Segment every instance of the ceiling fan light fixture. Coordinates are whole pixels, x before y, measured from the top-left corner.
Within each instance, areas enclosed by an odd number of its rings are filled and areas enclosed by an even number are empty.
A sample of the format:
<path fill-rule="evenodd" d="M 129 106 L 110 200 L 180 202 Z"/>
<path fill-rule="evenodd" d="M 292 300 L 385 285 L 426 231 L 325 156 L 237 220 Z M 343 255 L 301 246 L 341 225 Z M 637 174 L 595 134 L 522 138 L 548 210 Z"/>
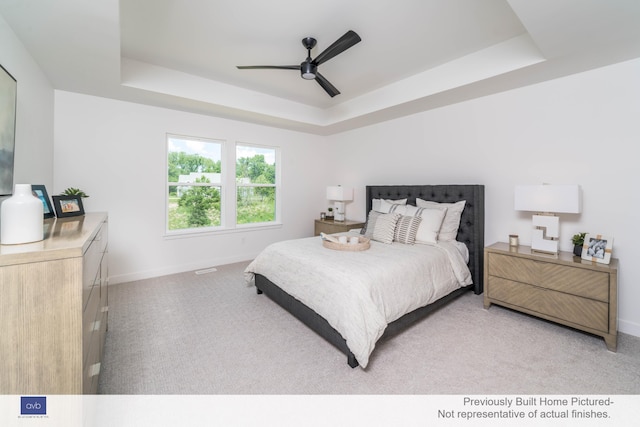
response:
<path fill-rule="evenodd" d="M 306 62 L 306 61 L 301 64 L 301 74 L 302 78 L 308 80 L 312 80 L 316 78 L 317 66 L 311 62 Z"/>

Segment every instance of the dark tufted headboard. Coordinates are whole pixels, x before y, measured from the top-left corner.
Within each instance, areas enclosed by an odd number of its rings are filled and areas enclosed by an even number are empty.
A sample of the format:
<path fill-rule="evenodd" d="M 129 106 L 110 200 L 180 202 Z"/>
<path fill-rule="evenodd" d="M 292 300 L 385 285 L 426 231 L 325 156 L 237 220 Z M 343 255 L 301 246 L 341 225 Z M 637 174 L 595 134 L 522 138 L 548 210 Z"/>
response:
<path fill-rule="evenodd" d="M 367 215 L 371 208 L 373 199 L 402 199 L 407 198 L 407 204 L 416 205 L 416 198 L 438 202 L 451 203 L 466 200 L 465 208 L 462 214 L 457 240 L 466 244 L 469 250 L 469 266 L 473 280 L 475 294 L 483 293 L 484 223 L 484 185 L 381 185 L 379 186 L 366 186 L 366 193 Z"/>

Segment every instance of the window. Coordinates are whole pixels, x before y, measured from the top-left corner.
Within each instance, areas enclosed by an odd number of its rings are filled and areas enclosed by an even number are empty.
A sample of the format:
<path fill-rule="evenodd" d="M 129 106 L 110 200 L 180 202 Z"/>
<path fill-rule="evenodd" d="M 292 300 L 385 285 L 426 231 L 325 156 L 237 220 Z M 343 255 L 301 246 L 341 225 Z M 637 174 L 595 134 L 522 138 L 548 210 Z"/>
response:
<path fill-rule="evenodd" d="M 171 234 L 233 229 L 239 227 L 272 225 L 278 221 L 278 196 L 279 177 L 278 166 L 279 148 L 262 146 L 241 143 L 235 144 L 227 141 L 171 135 L 167 135 L 167 231 Z"/>
<path fill-rule="evenodd" d="M 167 227 L 168 231 L 220 226 L 222 222 L 222 154 L 223 142 L 219 141 L 168 136 L 168 168 Z"/>
<path fill-rule="evenodd" d="M 236 149 L 236 177 L 237 209 L 236 220 L 237 224 L 245 224 L 271 222 L 276 221 L 276 149 L 271 148 L 237 144 Z"/>

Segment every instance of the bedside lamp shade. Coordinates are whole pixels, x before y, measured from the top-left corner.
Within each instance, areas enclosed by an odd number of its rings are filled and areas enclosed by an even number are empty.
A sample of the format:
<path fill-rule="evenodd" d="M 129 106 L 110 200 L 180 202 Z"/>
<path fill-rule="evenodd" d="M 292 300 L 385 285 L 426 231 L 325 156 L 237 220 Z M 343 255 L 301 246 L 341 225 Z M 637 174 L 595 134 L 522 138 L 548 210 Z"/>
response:
<path fill-rule="evenodd" d="M 336 210 L 334 219 L 337 221 L 345 221 L 345 201 L 349 201 L 353 200 L 353 189 L 348 187 L 336 186 L 329 186 L 326 191 L 327 199 L 335 202 L 335 208 Z"/>
<path fill-rule="evenodd" d="M 559 224 L 559 218 L 553 213 L 580 213 L 582 208 L 581 192 L 578 185 L 528 185 L 515 187 L 515 210 L 538 212 L 539 214 L 533 215 L 532 221 L 534 227 L 531 246 L 533 251 L 554 254 L 558 254 Z"/>

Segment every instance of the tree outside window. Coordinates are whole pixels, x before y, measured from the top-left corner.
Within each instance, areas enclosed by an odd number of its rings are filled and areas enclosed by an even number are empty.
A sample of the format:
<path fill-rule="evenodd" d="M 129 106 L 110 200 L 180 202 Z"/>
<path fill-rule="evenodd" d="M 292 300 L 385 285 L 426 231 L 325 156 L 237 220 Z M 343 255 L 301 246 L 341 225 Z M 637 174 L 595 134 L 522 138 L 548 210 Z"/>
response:
<path fill-rule="evenodd" d="M 276 161 L 277 152 L 275 148 L 244 145 L 238 144 L 236 148 L 236 185 L 237 201 L 236 220 L 237 224 L 263 223 L 276 221 L 276 186 L 277 182 Z"/>

